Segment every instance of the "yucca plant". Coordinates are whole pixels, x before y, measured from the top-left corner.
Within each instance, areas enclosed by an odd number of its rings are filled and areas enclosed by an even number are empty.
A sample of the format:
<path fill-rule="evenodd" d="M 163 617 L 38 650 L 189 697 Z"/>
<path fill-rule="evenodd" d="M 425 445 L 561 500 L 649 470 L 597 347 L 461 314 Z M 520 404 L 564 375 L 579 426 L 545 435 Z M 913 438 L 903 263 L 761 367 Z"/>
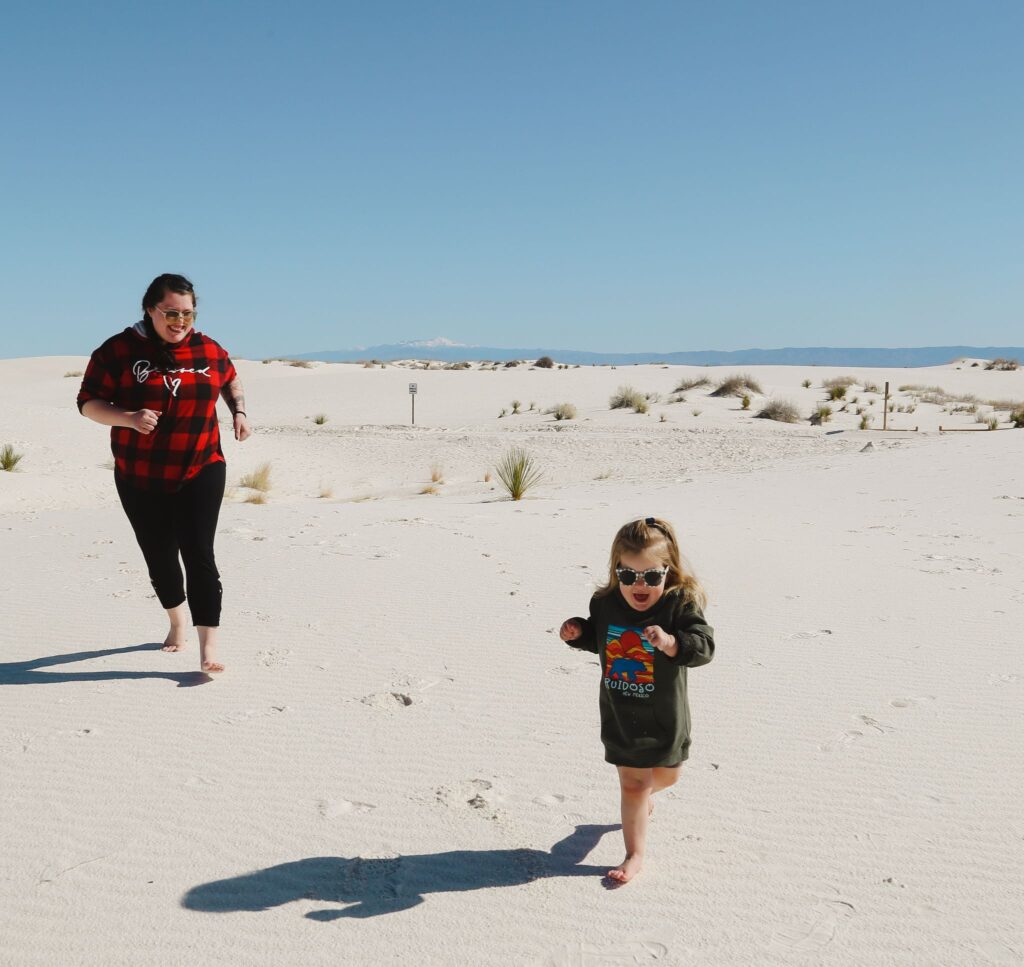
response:
<path fill-rule="evenodd" d="M 542 479 L 543 475 L 531 454 L 520 448 L 512 447 L 502 458 L 495 467 L 496 474 L 512 500 L 518 501 L 536 484 Z"/>
<path fill-rule="evenodd" d="M 11 444 L 5 444 L 0 451 L 0 469 L 8 472 L 13 471 L 24 455 L 16 452 Z"/>

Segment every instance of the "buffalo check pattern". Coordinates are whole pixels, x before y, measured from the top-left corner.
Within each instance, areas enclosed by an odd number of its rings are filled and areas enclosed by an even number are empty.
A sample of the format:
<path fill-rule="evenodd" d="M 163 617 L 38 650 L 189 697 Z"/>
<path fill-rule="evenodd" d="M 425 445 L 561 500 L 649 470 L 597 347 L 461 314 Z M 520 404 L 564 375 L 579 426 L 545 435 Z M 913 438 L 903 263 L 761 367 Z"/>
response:
<path fill-rule="evenodd" d="M 131 326 L 104 342 L 91 356 L 76 400 L 80 411 L 87 401 L 100 399 L 131 411 L 147 408 L 161 413 L 156 429 L 147 436 L 129 428 L 111 427 L 111 446 L 117 473 L 140 489 L 162 492 L 174 492 L 209 464 L 224 461 L 216 415 L 216 404 L 222 388 L 236 378 L 235 367 L 224 349 L 213 340 L 194 330 L 181 345 L 168 348 L 175 361 L 174 368 L 161 368 L 153 342 Z"/>

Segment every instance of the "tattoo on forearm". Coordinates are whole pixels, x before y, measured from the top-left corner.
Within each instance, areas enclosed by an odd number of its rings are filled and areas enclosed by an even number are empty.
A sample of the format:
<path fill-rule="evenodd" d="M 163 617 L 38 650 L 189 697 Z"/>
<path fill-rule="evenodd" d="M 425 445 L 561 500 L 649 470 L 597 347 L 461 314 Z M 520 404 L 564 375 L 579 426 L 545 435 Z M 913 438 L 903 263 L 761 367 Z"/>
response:
<path fill-rule="evenodd" d="M 240 379 L 236 378 L 222 388 L 221 393 L 222 397 L 233 415 L 241 411 L 245 414 L 246 409 L 244 393 Z"/>

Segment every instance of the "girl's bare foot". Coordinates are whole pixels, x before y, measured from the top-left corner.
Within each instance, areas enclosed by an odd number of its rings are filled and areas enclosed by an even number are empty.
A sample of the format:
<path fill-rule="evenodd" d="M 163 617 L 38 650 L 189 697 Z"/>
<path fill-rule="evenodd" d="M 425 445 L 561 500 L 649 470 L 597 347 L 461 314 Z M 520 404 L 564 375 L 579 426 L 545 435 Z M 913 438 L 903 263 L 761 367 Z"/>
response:
<path fill-rule="evenodd" d="M 607 878 L 620 883 L 627 883 L 641 871 L 642 867 L 643 858 L 641 854 L 632 854 L 627 856 L 621 865 L 611 870 L 607 874 Z"/>
<path fill-rule="evenodd" d="M 202 671 L 208 673 L 219 673 L 225 671 L 225 666 L 218 662 L 210 660 L 204 660 L 201 664 Z"/>

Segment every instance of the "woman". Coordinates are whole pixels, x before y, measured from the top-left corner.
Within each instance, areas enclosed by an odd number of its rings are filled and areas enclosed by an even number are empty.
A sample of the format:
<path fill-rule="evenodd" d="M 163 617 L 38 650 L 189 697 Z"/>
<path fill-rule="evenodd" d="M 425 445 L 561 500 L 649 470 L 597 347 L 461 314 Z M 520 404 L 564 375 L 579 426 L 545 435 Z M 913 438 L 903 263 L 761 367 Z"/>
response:
<path fill-rule="evenodd" d="M 152 281 L 142 300 L 143 320 L 106 340 L 92 355 L 76 399 L 81 413 L 96 422 L 110 427 L 117 490 L 145 559 L 152 584 L 171 624 L 162 650 L 174 653 L 186 647 L 188 612 L 199 635 L 201 671 L 218 673 L 225 668 L 215 657 L 222 591 L 214 555 L 214 537 L 225 485 L 225 467 L 216 415 L 217 395 L 222 396 L 232 415 L 236 440 L 243 441 L 251 435 L 241 383 L 226 351 L 210 338 L 194 330 L 196 299 L 193 284 L 182 275 L 164 274 Z M 184 563 L 187 592 L 178 556 Z"/>

